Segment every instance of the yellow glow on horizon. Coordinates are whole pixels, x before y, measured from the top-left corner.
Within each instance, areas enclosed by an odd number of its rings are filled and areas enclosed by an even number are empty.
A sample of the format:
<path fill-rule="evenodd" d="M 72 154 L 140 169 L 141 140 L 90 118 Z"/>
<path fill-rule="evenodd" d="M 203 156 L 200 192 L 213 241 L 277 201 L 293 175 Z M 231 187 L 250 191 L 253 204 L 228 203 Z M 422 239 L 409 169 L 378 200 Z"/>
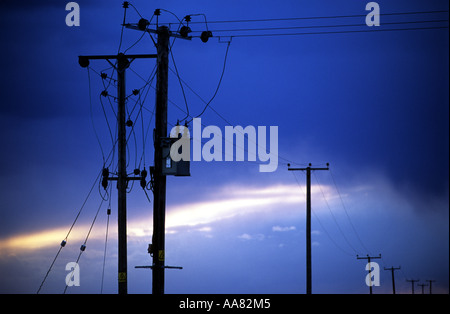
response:
<path fill-rule="evenodd" d="M 305 195 L 298 185 L 272 185 L 274 186 L 257 187 L 227 186 L 218 191 L 215 199 L 183 204 L 168 209 L 166 219 L 166 233 L 173 234 L 177 232 L 174 228 L 185 226 L 192 226 L 203 225 L 195 229 L 202 232 L 211 232 L 211 228 L 204 225 L 206 224 L 241 215 L 256 214 L 266 212 L 280 214 L 280 206 L 286 209 L 286 205 L 299 204 L 305 203 Z M 27 234 L 22 234 L 4 239 L 0 239 L 0 252 L 15 252 L 27 250 L 33 250 L 53 246 L 57 247 L 68 231 L 68 227 L 60 227 Z M 153 232 L 151 216 L 138 218 L 128 222 L 128 238 L 151 238 Z M 85 225 L 76 225 L 78 232 L 74 230 L 71 234 L 68 242 L 83 241 L 89 226 Z M 104 230 L 99 230 L 95 228 L 89 239 L 95 238 L 99 239 L 104 236 Z M 313 197 L 322 197 L 319 187 L 313 185 L 312 189 Z M 322 190 L 327 196 L 328 201 L 332 196 L 329 187 L 321 186 Z"/>

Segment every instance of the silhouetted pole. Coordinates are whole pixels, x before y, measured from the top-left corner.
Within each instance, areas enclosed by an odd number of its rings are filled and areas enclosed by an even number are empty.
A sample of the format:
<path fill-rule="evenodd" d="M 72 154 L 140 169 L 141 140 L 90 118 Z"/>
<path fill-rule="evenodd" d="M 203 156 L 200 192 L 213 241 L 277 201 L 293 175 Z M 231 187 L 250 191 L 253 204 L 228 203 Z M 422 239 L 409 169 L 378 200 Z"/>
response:
<path fill-rule="evenodd" d="M 400 267 L 396 268 L 393 267 L 389 268 L 384 267 L 384 270 L 390 270 L 392 274 L 392 280 L 393 294 L 396 294 L 395 288 L 395 284 L 394 271 L 396 270 L 400 270 Z"/>
<path fill-rule="evenodd" d="M 418 280 L 413 280 L 415 279 L 409 280 L 408 279 L 405 281 L 410 282 L 412 283 L 412 287 L 411 285 L 412 289 L 412 294 L 414 294 L 414 283 L 420 281 Z"/>
<path fill-rule="evenodd" d="M 153 227 L 153 272 L 152 293 L 158 295 L 164 294 L 165 247 L 165 213 L 166 191 L 166 176 L 162 174 L 163 164 L 163 156 L 161 143 L 161 139 L 167 136 L 167 107 L 168 85 L 168 74 L 169 40 L 170 36 L 169 29 L 165 26 L 158 27 L 157 52 L 158 59 L 157 72 L 156 101 L 154 149 L 155 148 L 154 160 L 155 164 L 154 185 Z"/>
<path fill-rule="evenodd" d="M 118 113 L 117 117 L 118 121 L 118 272 L 119 294 L 127 294 L 127 231 L 126 194 L 127 184 L 126 161 L 126 126 L 125 124 L 126 118 L 125 97 L 126 99 L 125 80 L 125 69 L 129 66 L 129 61 L 123 54 L 119 54 L 117 70 L 118 84 Z"/>
<path fill-rule="evenodd" d="M 329 170 L 329 165 L 327 162 L 327 168 L 312 168 L 310 162 L 309 167 L 303 168 L 289 168 L 290 166 L 288 163 L 288 171 L 306 171 L 307 182 L 306 193 L 306 270 L 307 276 L 306 291 L 307 295 L 312 293 L 312 272 L 311 249 L 311 171 L 318 170 Z"/>
<path fill-rule="evenodd" d="M 96 60 L 100 59 L 107 60 L 117 70 L 118 100 L 117 120 L 118 124 L 118 177 L 109 177 L 109 169 L 103 169 L 103 180 L 102 185 L 106 190 L 108 180 L 117 180 L 118 196 L 118 294 L 127 294 L 127 218 L 126 211 L 127 207 L 126 200 L 126 190 L 128 180 L 138 180 L 145 179 L 145 177 L 135 177 L 131 178 L 127 177 L 126 164 L 126 107 L 125 71 L 129 66 L 130 62 L 129 59 L 146 58 L 156 58 L 156 54 L 130 55 L 119 54 L 115 55 L 79 56 L 79 63 L 81 67 L 89 67 L 89 60 Z M 112 64 L 110 59 L 117 60 L 117 65 Z"/>
<path fill-rule="evenodd" d="M 422 290 L 422 294 L 424 294 L 424 287 L 429 285 L 427 284 L 418 284 L 418 286 L 421 286 Z"/>
<path fill-rule="evenodd" d="M 357 254 L 357 259 L 366 259 L 368 260 L 369 268 L 369 274 L 371 271 L 371 267 L 370 265 L 371 259 L 379 259 L 381 258 L 381 254 L 378 255 L 380 256 L 371 256 L 367 255 L 366 257 L 359 257 Z M 372 288 L 372 281 L 370 281 L 369 289 L 369 293 L 371 294 L 373 293 Z"/>
<path fill-rule="evenodd" d="M 437 280 L 427 280 L 425 281 L 429 282 L 429 288 L 430 286 L 429 290 L 429 293 L 432 294 L 432 282 L 435 282 Z"/>

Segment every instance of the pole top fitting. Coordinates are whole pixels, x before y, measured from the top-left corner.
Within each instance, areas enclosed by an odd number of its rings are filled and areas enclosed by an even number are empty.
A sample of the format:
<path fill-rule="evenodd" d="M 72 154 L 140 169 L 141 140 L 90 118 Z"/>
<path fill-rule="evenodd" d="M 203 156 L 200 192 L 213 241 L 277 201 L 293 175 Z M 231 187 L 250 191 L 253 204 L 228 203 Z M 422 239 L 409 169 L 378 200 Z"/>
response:
<path fill-rule="evenodd" d="M 88 67 L 89 65 L 89 59 L 87 57 L 83 56 L 79 56 L 79 65 L 84 68 Z"/>

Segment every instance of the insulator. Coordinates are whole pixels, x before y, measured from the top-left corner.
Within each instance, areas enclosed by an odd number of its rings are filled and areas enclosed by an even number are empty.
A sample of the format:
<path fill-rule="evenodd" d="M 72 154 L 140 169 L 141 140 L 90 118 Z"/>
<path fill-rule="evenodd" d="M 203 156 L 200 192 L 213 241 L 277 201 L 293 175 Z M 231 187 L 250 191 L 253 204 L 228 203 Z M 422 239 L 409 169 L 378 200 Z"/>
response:
<path fill-rule="evenodd" d="M 102 173 L 102 183 L 101 183 L 103 188 L 106 190 L 108 185 L 109 169 L 107 168 L 103 168 Z"/>
<path fill-rule="evenodd" d="M 107 215 L 110 215 L 111 214 L 111 210 L 109 207 L 107 210 Z"/>
<path fill-rule="evenodd" d="M 146 29 L 149 24 L 150 24 L 149 21 L 143 18 L 141 18 L 138 23 L 138 26 L 139 30 L 143 30 L 142 31 Z"/>
<path fill-rule="evenodd" d="M 191 28 L 187 26 L 182 26 L 179 32 L 180 34 L 183 38 L 187 38 L 189 33 L 191 32 Z"/>
<path fill-rule="evenodd" d="M 135 94 L 135 96 L 139 94 L 139 90 L 138 89 L 134 89 L 132 92 L 134 96 Z"/>
<path fill-rule="evenodd" d="M 106 79 L 107 78 L 107 74 L 103 72 L 100 74 L 100 75 L 102 79 Z"/>
<path fill-rule="evenodd" d="M 126 126 L 131 127 L 133 126 L 133 121 L 130 119 L 129 118 L 126 122 Z"/>
<path fill-rule="evenodd" d="M 83 56 L 79 56 L 79 63 L 81 67 L 85 68 L 89 66 L 89 60 L 88 58 Z"/>
<path fill-rule="evenodd" d="M 203 31 L 201 34 L 200 39 L 201 37 L 202 42 L 206 43 L 209 39 L 209 38 L 213 36 L 211 31 Z"/>
<path fill-rule="evenodd" d="M 67 242 L 64 240 L 61 242 L 61 247 L 65 247 L 65 246 Z"/>
<path fill-rule="evenodd" d="M 84 244 L 82 245 L 81 245 L 80 249 L 81 251 L 85 251 L 86 247 L 86 245 Z"/>

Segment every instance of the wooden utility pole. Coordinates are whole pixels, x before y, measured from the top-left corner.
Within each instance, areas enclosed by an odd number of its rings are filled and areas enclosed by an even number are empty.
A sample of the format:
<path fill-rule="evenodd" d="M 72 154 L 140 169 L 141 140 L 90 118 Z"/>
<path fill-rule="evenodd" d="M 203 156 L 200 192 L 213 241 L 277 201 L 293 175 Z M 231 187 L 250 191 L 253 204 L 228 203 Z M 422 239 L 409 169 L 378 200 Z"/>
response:
<path fill-rule="evenodd" d="M 405 281 L 410 282 L 412 283 L 412 287 L 411 285 L 412 289 L 412 294 L 414 294 L 414 284 L 415 282 L 419 282 L 421 280 L 413 280 L 415 279 L 408 280 L 408 279 Z"/>
<path fill-rule="evenodd" d="M 89 60 L 101 59 L 106 60 L 116 69 L 117 73 L 118 95 L 118 108 L 117 112 L 118 132 L 118 173 L 117 177 L 109 177 L 109 171 L 106 167 L 101 174 L 103 175 L 102 186 L 106 189 L 108 180 L 113 180 L 117 181 L 118 195 L 118 294 L 127 294 L 127 214 L 126 191 L 128 180 L 145 180 L 146 172 L 144 169 L 141 173 L 142 177 L 128 177 L 126 169 L 126 107 L 125 71 L 131 63 L 130 59 L 145 58 L 157 58 L 156 54 L 134 55 L 126 55 L 120 53 L 116 55 L 79 56 L 79 63 L 81 67 L 89 67 Z M 116 65 L 109 60 L 117 60 Z"/>
<path fill-rule="evenodd" d="M 432 294 L 432 282 L 435 282 L 437 280 L 427 280 L 425 281 L 429 282 L 429 288 L 430 286 L 429 290 L 429 293 Z"/>
<path fill-rule="evenodd" d="M 176 33 L 172 33 L 167 26 L 159 26 L 157 30 L 149 29 L 149 21 L 141 18 L 138 24 L 124 24 L 126 28 L 152 33 L 157 35 L 157 75 L 155 125 L 154 136 L 154 159 L 155 165 L 151 172 L 153 172 L 153 191 L 154 195 L 153 210 L 153 232 L 152 243 L 150 246 L 150 253 L 153 257 L 152 274 L 152 293 L 156 295 L 160 295 L 164 294 L 164 277 L 165 268 L 181 269 L 176 266 L 165 266 L 165 216 L 166 194 L 166 174 L 163 173 L 163 168 L 168 168 L 166 163 L 167 159 L 163 154 L 163 142 L 167 135 L 167 110 L 168 88 L 169 41 L 171 37 L 190 40 L 192 38 L 187 36 L 188 30 L 183 35 Z M 154 15 L 160 16 L 160 10 L 156 9 Z"/>
<path fill-rule="evenodd" d="M 169 41 L 170 35 L 168 27 L 162 26 L 158 28 L 157 51 L 157 58 L 158 62 L 157 69 L 156 106 L 155 120 L 154 157 L 155 164 L 154 181 L 153 224 L 153 238 L 152 242 L 153 248 L 153 275 L 152 288 L 153 294 L 160 295 L 164 294 L 165 249 L 165 213 L 166 191 L 166 176 L 162 174 L 163 166 L 162 139 L 167 137 L 167 108 L 168 86 L 168 71 Z"/>
<path fill-rule="evenodd" d="M 127 294 L 127 211 L 126 194 L 127 183 L 126 160 L 126 127 L 125 123 L 126 119 L 125 97 L 126 99 L 125 80 L 125 70 L 129 65 L 129 61 L 123 54 L 119 54 L 117 63 L 118 91 L 118 113 L 117 117 L 118 121 L 118 194 L 118 284 L 119 294 Z"/>
<path fill-rule="evenodd" d="M 399 270 L 401 269 L 400 266 L 397 268 L 393 268 L 395 267 L 388 268 L 384 267 L 384 270 L 390 270 L 392 274 L 392 282 L 393 290 L 393 294 L 396 294 L 395 287 L 395 283 L 394 272 L 395 270 Z"/>
<path fill-rule="evenodd" d="M 371 263 L 371 259 L 381 259 L 381 254 L 378 255 L 380 256 L 371 256 L 367 255 L 366 257 L 359 257 L 357 254 L 357 259 L 367 259 L 368 261 L 369 269 L 369 273 L 371 272 L 371 268 L 370 263 Z M 372 294 L 373 294 L 372 287 L 372 281 L 370 281 L 369 289 L 369 293 Z"/>
<path fill-rule="evenodd" d="M 424 287 L 429 285 L 427 284 L 418 284 L 418 286 L 421 286 L 422 290 L 422 294 L 424 294 Z"/>
<path fill-rule="evenodd" d="M 328 162 L 326 168 L 312 168 L 310 163 L 308 167 L 304 168 L 290 168 L 290 164 L 288 164 L 288 171 L 306 171 L 307 182 L 306 195 L 306 271 L 307 275 L 306 288 L 306 293 L 311 295 L 312 291 L 312 272 L 311 249 L 311 171 L 320 170 L 329 170 L 329 166 Z"/>

